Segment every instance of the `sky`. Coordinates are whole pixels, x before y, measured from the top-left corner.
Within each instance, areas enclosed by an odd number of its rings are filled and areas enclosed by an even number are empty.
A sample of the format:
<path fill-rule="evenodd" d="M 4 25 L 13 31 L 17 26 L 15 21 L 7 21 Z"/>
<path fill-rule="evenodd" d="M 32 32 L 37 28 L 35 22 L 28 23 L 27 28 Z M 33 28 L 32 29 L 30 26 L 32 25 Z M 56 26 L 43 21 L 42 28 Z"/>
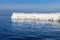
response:
<path fill-rule="evenodd" d="M 60 10 L 60 0 L 0 0 L 0 10 L 9 9 L 22 9 L 20 10 L 25 9 L 30 9 L 33 10 L 31 9 L 36 10 L 44 9 L 47 10 Z"/>

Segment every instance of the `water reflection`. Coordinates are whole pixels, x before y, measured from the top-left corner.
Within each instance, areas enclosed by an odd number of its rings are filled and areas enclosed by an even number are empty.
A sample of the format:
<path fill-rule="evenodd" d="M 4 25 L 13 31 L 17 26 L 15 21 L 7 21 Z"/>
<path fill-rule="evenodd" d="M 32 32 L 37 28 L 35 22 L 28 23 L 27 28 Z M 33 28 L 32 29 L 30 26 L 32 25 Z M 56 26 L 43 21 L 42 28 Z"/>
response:
<path fill-rule="evenodd" d="M 42 25 L 47 24 L 45 25 L 49 24 L 57 26 L 57 27 L 60 26 L 60 22 L 56 22 L 48 21 L 44 21 L 32 20 L 24 20 L 12 19 L 12 22 L 15 23 L 20 24 L 18 25 L 25 24 L 36 25 Z"/>
<path fill-rule="evenodd" d="M 37 21 L 37 20 L 18 20 L 18 19 L 14 19 L 14 20 L 12 20 L 12 24 L 15 28 L 14 28 L 14 31 L 17 31 L 17 30 L 21 32 L 18 32 L 21 37 L 24 36 L 25 39 L 29 39 L 30 38 L 30 39 L 33 38 L 33 39 L 42 39 L 42 40 L 55 40 L 55 39 L 58 39 L 60 37 L 60 34 L 59 33 L 60 33 L 60 25 L 59 25 L 60 23 L 59 22 L 49 22 L 49 21 Z M 31 38 L 30 37 L 31 37 Z"/>

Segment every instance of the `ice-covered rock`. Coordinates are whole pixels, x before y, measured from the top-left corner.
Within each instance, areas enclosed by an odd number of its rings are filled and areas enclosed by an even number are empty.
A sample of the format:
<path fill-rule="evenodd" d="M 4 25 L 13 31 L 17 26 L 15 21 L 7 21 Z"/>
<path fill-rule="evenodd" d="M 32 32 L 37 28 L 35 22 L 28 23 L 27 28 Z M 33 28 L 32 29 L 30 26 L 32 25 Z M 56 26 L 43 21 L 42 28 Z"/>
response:
<path fill-rule="evenodd" d="M 60 14 L 58 13 L 49 13 L 51 14 L 44 13 L 46 14 L 40 13 L 41 14 L 35 13 L 16 13 L 14 12 L 11 17 L 11 19 L 15 19 L 22 20 L 33 20 L 46 21 L 56 21 L 60 22 Z"/>

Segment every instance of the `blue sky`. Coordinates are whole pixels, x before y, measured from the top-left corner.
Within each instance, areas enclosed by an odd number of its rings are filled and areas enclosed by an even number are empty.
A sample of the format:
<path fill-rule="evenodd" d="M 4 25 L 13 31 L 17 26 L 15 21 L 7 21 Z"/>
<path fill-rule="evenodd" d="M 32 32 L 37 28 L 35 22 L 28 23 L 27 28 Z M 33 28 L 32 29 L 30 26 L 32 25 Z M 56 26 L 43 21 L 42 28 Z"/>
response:
<path fill-rule="evenodd" d="M 45 4 L 59 4 L 60 2 L 60 0 L 0 0 L 0 4 L 29 4 L 34 5 L 32 4 L 36 5 Z"/>
<path fill-rule="evenodd" d="M 50 10 L 55 9 L 60 9 L 60 0 L 0 0 L 0 9 L 33 9 L 37 10 L 40 9 L 52 9 Z"/>

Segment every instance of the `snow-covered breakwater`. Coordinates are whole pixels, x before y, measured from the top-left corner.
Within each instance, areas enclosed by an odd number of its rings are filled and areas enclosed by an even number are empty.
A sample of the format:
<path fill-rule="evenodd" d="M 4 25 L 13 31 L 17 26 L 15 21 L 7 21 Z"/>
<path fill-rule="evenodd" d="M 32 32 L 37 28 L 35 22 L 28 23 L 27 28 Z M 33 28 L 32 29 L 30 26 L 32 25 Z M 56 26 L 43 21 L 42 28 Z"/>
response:
<path fill-rule="evenodd" d="M 21 20 L 32 20 L 45 21 L 55 21 L 60 22 L 60 13 L 49 13 L 51 14 L 44 13 L 46 14 L 40 13 L 41 14 L 35 13 L 30 13 L 32 14 L 28 13 L 16 13 L 14 12 L 11 17 L 12 20 L 16 19 Z"/>

